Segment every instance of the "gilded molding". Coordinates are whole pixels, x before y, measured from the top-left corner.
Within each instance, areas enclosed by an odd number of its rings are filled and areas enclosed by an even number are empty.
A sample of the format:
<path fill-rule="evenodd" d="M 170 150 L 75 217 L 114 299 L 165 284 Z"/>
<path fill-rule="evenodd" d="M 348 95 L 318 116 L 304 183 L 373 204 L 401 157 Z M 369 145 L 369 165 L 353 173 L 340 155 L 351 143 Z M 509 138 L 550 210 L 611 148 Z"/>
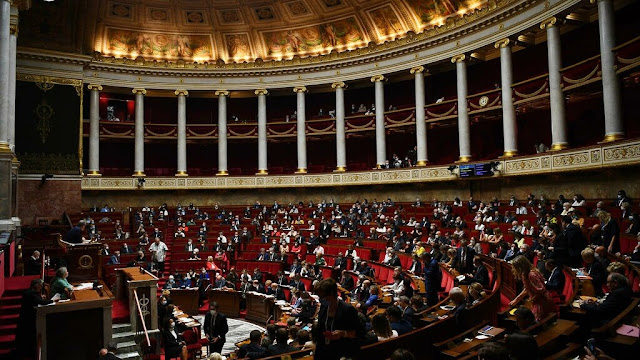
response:
<path fill-rule="evenodd" d="M 371 82 L 377 82 L 384 81 L 385 79 L 384 75 L 378 74 L 380 75 L 375 75 L 370 78 Z"/>
<path fill-rule="evenodd" d="M 265 96 L 269 94 L 268 90 L 264 89 L 258 89 L 254 91 L 255 94 L 259 96 L 261 95 L 265 95 Z"/>
<path fill-rule="evenodd" d="M 18 7 L 14 5 L 12 5 L 10 11 L 10 35 L 14 36 L 18 36 L 19 30 L 19 16 Z"/>
<path fill-rule="evenodd" d="M 496 49 L 503 48 L 510 46 L 511 46 L 511 41 L 509 38 L 505 38 L 498 41 L 494 44 L 494 46 Z"/>
<path fill-rule="evenodd" d="M 454 63 L 464 62 L 466 59 L 466 55 L 464 54 L 460 54 L 451 58 L 451 62 Z"/>
<path fill-rule="evenodd" d="M 543 21 L 540 25 L 540 29 L 544 30 L 545 29 L 550 28 L 556 25 L 557 21 L 558 21 L 556 17 L 554 16 L 555 17 L 551 17 Z"/>
<path fill-rule="evenodd" d="M 102 91 L 103 89 L 104 88 L 100 85 L 96 84 L 90 84 L 86 87 L 90 90 L 93 91 Z"/>
<path fill-rule="evenodd" d="M 293 88 L 293 92 L 298 93 L 303 92 L 301 93 L 305 93 L 307 92 L 307 88 L 304 86 L 297 86 Z"/>
<path fill-rule="evenodd" d="M 61 85 L 67 85 L 76 87 L 80 86 L 81 87 L 84 82 L 80 79 L 72 79 L 68 78 L 38 75 L 31 74 L 17 73 L 16 78 L 17 81 L 24 81 L 31 82 L 52 84 Z"/>
<path fill-rule="evenodd" d="M 147 91 L 144 89 L 136 88 L 138 89 L 134 89 L 133 88 L 132 93 L 138 95 L 136 94 L 146 95 Z"/>
<path fill-rule="evenodd" d="M 225 90 L 218 90 L 216 91 L 215 91 L 214 95 L 217 96 L 229 96 L 229 91 Z"/>
<path fill-rule="evenodd" d="M 188 90 L 182 89 L 177 89 L 179 90 L 175 90 L 175 92 L 174 92 L 176 96 L 187 96 L 189 95 Z"/>
<path fill-rule="evenodd" d="M 332 89 L 342 88 L 344 89 L 348 87 L 344 82 L 335 82 L 331 84 Z"/>
<path fill-rule="evenodd" d="M 412 68 L 411 67 L 410 72 L 412 74 L 419 73 L 423 73 L 425 70 L 424 66 L 416 66 Z"/>

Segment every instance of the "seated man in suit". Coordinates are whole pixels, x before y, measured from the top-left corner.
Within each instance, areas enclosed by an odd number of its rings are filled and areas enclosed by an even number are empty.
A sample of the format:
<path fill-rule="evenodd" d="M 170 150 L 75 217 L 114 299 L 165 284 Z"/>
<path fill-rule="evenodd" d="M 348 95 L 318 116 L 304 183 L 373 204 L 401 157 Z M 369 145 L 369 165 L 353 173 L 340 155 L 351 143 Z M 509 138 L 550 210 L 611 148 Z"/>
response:
<path fill-rule="evenodd" d="M 594 326 L 598 326 L 604 324 L 618 315 L 629 305 L 631 301 L 632 291 L 629 285 L 628 279 L 623 275 L 616 273 L 612 273 L 607 278 L 607 284 L 610 290 L 609 294 L 606 297 L 601 303 L 595 302 L 582 303 L 581 308 L 587 311 L 587 313 L 591 319 Z"/>
<path fill-rule="evenodd" d="M 398 335 L 402 335 L 409 332 L 413 330 L 413 326 L 410 322 L 403 318 L 402 311 L 398 306 L 392 305 L 385 310 L 385 314 L 389 321 L 392 329 L 397 331 Z"/>
<path fill-rule="evenodd" d="M 188 241 L 186 245 L 185 246 L 184 251 L 187 252 L 192 253 L 197 247 L 198 246 L 194 245 L 192 239 L 188 239 Z"/>
<path fill-rule="evenodd" d="M 216 353 L 221 353 L 226 339 L 226 335 L 229 329 L 228 328 L 227 319 L 225 315 L 219 312 L 217 303 L 214 301 L 209 304 L 209 312 L 205 315 L 204 326 L 203 330 L 209 341 L 209 348 L 211 353 L 218 352 Z"/>
<path fill-rule="evenodd" d="M 284 291 L 279 287 L 277 283 L 273 282 L 270 286 L 266 293 L 268 295 L 273 295 L 276 299 L 277 300 L 281 300 L 286 301 L 286 297 Z"/>
<path fill-rule="evenodd" d="M 462 289 L 458 287 L 455 287 L 450 290 L 449 295 L 451 299 L 455 305 L 455 310 L 454 308 L 453 314 L 455 318 L 456 327 L 460 329 L 465 325 L 465 315 L 467 311 L 466 304 L 467 303 L 466 298 Z"/>
<path fill-rule="evenodd" d="M 352 277 L 345 271 L 347 270 L 342 270 L 341 274 L 341 278 L 340 285 L 343 288 L 349 291 L 353 290 L 354 286 L 354 281 Z"/>
<path fill-rule="evenodd" d="M 250 288 L 250 291 L 258 292 L 263 294 L 266 293 L 264 285 L 259 282 L 258 280 L 254 279 Z"/>
<path fill-rule="evenodd" d="M 359 274 L 362 275 L 370 277 L 374 277 L 374 270 L 370 267 L 369 267 L 367 262 L 366 261 L 362 261 L 358 269 Z"/>
<path fill-rule="evenodd" d="M 248 344 L 242 345 L 237 352 L 237 357 L 240 358 L 258 359 L 266 356 L 267 349 L 259 345 L 262 337 L 262 333 L 258 330 L 252 330 L 249 337 L 250 343 Z"/>
<path fill-rule="evenodd" d="M 268 258 L 268 256 L 265 249 L 263 248 L 261 248 L 260 252 L 256 258 L 257 261 L 266 261 Z"/>
<path fill-rule="evenodd" d="M 214 285 L 214 289 L 221 289 L 227 286 L 227 282 L 225 278 L 219 273 L 217 274 L 216 275 L 216 279 Z"/>
<path fill-rule="evenodd" d="M 118 250 L 114 251 L 108 262 L 109 265 L 115 265 L 120 264 L 120 252 L 121 251 Z"/>
<path fill-rule="evenodd" d="M 278 355 L 296 351 L 299 349 L 288 344 L 289 334 L 288 330 L 285 328 L 281 328 L 276 331 L 276 344 L 273 344 L 268 347 L 268 351 L 269 355 Z"/>
<path fill-rule="evenodd" d="M 396 305 L 402 310 L 402 318 L 410 323 L 414 322 L 413 321 L 413 316 L 415 312 L 415 310 L 411 307 L 410 300 L 411 299 L 406 296 L 400 296 L 398 300 Z"/>
<path fill-rule="evenodd" d="M 549 271 L 550 275 L 548 279 L 545 284 L 547 289 L 555 292 L 559 295 L 563 293 L 565 282 L 565 277 L 561 268 L 557 264 L 556 259 L 549 259 L 545 261 L 545 268 Z"/>
<path fill-rule="evenodd" d="M 481 284 L 486 289 L 489 285 L 489 276 L 487 268 L 483 265 L 481 257 L 475 255 L 473 262 L 474 268 L 475 266 L 475 270 L 472 275 L 467 275 L 464 280 L 459 283 L 461 284 L 470 284 L 476 282 Z"/>
<path fill-rule="evenodd" d="M 27 261 L 25 265 L 25 275 L 38 275 L 41 273 L 42 265 L 42 261 L 40 258 L 40 252 L 37 250 L 35 250 L 32 255 Z"/>

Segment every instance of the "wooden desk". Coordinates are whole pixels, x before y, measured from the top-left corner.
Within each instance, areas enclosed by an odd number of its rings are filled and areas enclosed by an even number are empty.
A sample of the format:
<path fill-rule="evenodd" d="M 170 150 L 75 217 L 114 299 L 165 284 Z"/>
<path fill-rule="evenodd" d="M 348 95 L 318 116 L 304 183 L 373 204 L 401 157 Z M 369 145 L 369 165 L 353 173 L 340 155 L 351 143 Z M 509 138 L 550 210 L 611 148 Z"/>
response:
<path fill-rule="evenodd" d="M 73 292 L 72 300 L 61 302 L 48 306 L 38 307 L 36 311 L 36 331 L 38 338 L 42 338 L 42 359 L 86 359 L 95 358 L 99 350 L 111 341 L 112 333 L 112 304 L 113 296 L 104 284 L 101 292 L 96 290 L 79 290 Z"/>
<path fill-rule="evenodd" d="M 190 315 L 194 315 L 198 314 L 199 308 L 199 293 L 198 288 L 187 288 L 185 289 L 170 289 L 170 295 L 171 299 L 175 305 L 179 307 L 183 312 Z"/>
<path fill-rule="evenodd" d="M 209 302 L 214 301 L 218 304 L 218 308 L 219 312 L 223 313 L 229 317 L 239 317 L 240 309 L 240 304 L 242 296 L 242 293 L 237 291 L 214 289 L 210 289 L 207 295 Z"/>
<path fill-rule="evenodd" d="M 498 328 L 493 328 L 498 330 L 498 333 L 493 337 L 490 336 L 486 339 L 480 339 L 476 338 L 479 329 L 485 326 L 485 324 L 481 324 L 480 326 L 476 327 L 463 336 L 458 338 L 456 342 L 452 344 L 452 346 L 446 349 L 441 350 L 442 354 L 452 358 L 458 358 L 485 343 L 502 337 L 504 333 L 504 329 Z M 464 341 L 464 339 L 470 339 L 470 341 Z"/>
<path fill-rule="evenodd" d="M 130 320 L 133 332 L 142 331 L 143 327 L 138 312 L 138 304 L 136 304 L 134 292 L 138 295 L 139 304 L 147 330 L 149 331 L 158 329 L 157 298 L 157 287 L 158 279 L 150 273 L 146 271 L 142 274 L 139 267 L 132 267 L 117 269 L 116 291 L 116 298 L 121 299 L 128 298 L 129 306 Z"/>
<path fill-rule="evenodd" d="M 246 308 L 247 312 L 246 317 L 247 320 L 256 322 L 261 323 L 265 323 L 273 315 L 274 303 L 275 301 L 273 297 L 267 297 L 255 294 L 256 293 L 248 292 L 246 294 Z"/>

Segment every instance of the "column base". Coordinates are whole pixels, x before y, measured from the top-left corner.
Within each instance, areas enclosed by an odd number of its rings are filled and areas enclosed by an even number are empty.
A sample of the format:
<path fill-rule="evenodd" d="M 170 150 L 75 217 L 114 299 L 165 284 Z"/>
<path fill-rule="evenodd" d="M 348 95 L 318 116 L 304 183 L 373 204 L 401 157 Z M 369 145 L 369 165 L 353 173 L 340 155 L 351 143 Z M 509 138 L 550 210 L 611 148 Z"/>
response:
<path fill-rule="evenodd" d="M 471 161 L 471 156 L 460 156 L 456 163 L 466 163 Z"/>
<path fill-rule="evenodd" d="M 427 166 L 428 162 L 428 160 L 420 160 L 416 162 L 416 167 L 423 167 Z"/>
<path fill-rule="evenodd" d="M 508 150 L 503 152 L 502 158 L 510 158 L 518 155 L 518 151 L 516 150 Z"/>
<path fill-rule="evenodd" d="M 555 143 L 554 145 L 553 143 L 550 150 L 553 151 L 559 151 L 564 150 L 568 148 L 568 143 Z"/>
<path fill-rule="evenodd" d="M 383 169 L 382 164 L 376 164 L 375 168 L 373 169 Z"/>
<path fill-rule="evenodd" d="M 138 170 L 136 171 L 134 171 L 133 175 L 132 173 L 132 177 L 146 177 L 145 173 L 143 172 L 145 171 Z"/>
<path fill-rule="evenodd" d="M 9 143 L 4 142 L 0 142 L 0 153 L 13 153 L 13 152 Z"/>
<path fill-rule="evenodd" d="M 624 134 L 620 133 L 613 133 L 611 134 L 607 134 L 601 142 L 602 143 L 606 143 L 618 141 L 624 139 Z"/>
<path fill-rule="evenodd" d="M 260 169 L 256 174 L 257 175 L 263 176 L 264 175 L 268 175 L 268 170 L 264 169 Z"/>
<path fill-rule="evenodd" d="M 294 173 L 299 174 L 306 174 L 307 172 L 307 168 L 298 168 L 296 172 Z"/>
<path fill-rule="evenodd" d="M 187 177 L 188 175 L 187 171 L 183 170 L 178 171 L 175 175 L 177 177 Z"/>
<path fill-rule="evenodd" d="M 227 170 L 221 170 L 216 173 L 216 176 L 228 176 L 229 174 Z"/>
<path fill-rule="evenodd" d="M 334 170 L 332 171 L 334 172 L 346 172 L 347 168 L 343 166 L 339 166 Z"/>
<path fill-rule="evenodd" d="M 94 170 L 89 170 L 86 175 L 87 176 L 98 177 L 103 176 L 98 172 L 100 171 Z"/>

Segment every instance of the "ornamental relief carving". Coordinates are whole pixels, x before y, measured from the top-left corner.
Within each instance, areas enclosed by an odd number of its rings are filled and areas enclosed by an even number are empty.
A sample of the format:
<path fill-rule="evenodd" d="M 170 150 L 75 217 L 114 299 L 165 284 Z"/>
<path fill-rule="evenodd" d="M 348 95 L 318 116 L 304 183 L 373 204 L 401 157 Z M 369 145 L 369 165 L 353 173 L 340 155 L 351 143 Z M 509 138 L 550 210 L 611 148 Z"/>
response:
<path fill-rule="evenodd" d="M 601 150 L 599 149 L 595 150 L 592 150 L 591 153 L 591 162 L 594 163 L 599 163 L 601 159 Z"/>
<path fill-rule="evenodd" d="M 512 172 L 529 171 L 537 169 L 540 169 L 540 159 L 527 159 L 523 160 L 511 161 L 506 162 L 506 169 L 507 173 Z"/>
<path fill-rule="evenodd" d="M 615 162 L 616 161 L 625 160 L 633 158 L 640 158 L 640 144 L 633 144 L 614 148 L 604 149 L 604 162 L 611 161 Z"/>
<path fill-rule="evenodd" d="M 572 166 L 576 166 L 590 163 L 589 162 L 589 156 L 588 152 L 582 152 L 584 153 L 579 153 L 560 155 L 553 157 L 553 166 L 555 167 Z"/>

